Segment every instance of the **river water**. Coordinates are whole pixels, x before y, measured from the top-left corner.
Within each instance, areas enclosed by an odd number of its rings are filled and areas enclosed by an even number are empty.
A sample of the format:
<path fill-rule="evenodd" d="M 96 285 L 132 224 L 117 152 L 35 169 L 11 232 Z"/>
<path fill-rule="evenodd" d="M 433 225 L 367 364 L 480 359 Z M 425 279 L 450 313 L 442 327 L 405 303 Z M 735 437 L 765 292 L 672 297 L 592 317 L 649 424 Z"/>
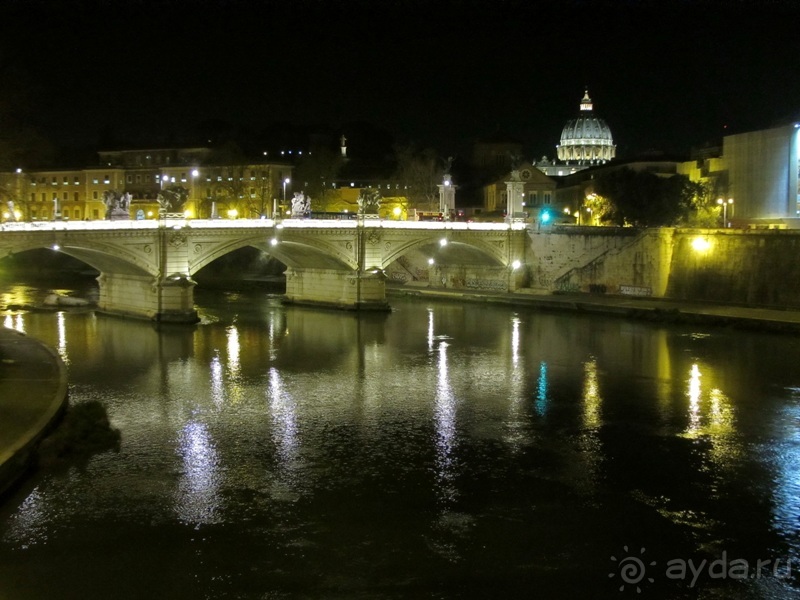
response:
<path fill-rule="evenodd" d="M 56 348 L 69 368 L 71 403 L 100 400 L 122 437 L 121 448 L 68 467 L 39 470 L 0 505 L 0 600 L 115 598 L 687 598 L 792 598 L 800 596 L 800 341 L 797 336 L 658 324 L 422 299 L 392 299 L 392 313 L 368 315 L 283 306 L 276 295 L 196 290 L 199 325 L 163 327 L 86 312 L 0 312 L 0 324 L 26 332 Z M 39 301 L 49 289 L 8 283 L 0 294 L 0 306 Z"/>

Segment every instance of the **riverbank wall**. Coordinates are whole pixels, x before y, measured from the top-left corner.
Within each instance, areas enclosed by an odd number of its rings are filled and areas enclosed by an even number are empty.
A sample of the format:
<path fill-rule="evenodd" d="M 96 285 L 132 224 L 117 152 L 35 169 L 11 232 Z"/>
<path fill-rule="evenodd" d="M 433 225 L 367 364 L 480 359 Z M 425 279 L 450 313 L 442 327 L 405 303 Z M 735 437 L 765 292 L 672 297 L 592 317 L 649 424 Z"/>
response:
<path fill-rule="evenodd" d="M 0 499 L 12 489 L 32 465 L 39 442 L 56 424 L 66 410 L 68 402 L 67 369 L 60 357 L 54 350 L 37 340 L 9 328 L 0 328 Z"/>
<path fill-rule="evenodd" d="M 564 227 L 545 232 L 530 232 L 526 258 L 528 269 L 528 287 L 536 293 L 591 293 L 780 308 L 800 308 L 800 230 L 657 229 Z"/>

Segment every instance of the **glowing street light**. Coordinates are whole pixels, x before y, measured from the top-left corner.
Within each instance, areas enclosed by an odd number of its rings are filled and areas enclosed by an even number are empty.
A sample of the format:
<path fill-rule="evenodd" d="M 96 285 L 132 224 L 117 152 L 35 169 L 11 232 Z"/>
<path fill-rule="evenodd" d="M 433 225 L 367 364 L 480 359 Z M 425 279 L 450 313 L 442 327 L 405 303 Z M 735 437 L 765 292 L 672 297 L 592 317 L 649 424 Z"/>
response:
<path fill-rule="evenodd" d="M 732 214 L 733 212 L 733 206 L 734 202 L 733 198 L 729 198 L 726 200 L 722 198 L 717 198 L 717 204 L 721 205 L 723 209 L 723 228 L 727 228 L 731 225 L 728 222 L 727 217 L 728 205 L 730 205 Z"/>
<path fill-rule="evenodd" d="M 698 252 L 705 252 L 709 250 L 711 246 L 710 242 L 707 238 L 701 237 L 697 237 L 692 240 L 691 245 L 694 250 Z"/>
<path fill-rule="evenodd" d="M 282 183 L 283 187 L 283 203 L 285 206 L 286 200 L 286 187 L 290 182 L 290 177 L 289 179 L 288 177 L 284 179 Z"/>

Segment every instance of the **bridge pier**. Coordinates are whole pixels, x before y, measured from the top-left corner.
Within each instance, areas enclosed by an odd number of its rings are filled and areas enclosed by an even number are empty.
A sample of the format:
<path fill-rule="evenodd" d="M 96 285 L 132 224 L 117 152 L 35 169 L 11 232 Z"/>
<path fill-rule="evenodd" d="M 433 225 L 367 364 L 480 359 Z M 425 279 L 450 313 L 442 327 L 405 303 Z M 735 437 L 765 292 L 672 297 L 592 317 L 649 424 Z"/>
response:
<path fill-rule="evenodd" d="M 286 288 L 285 301 L 289 303 L 329 306 L 334 308 L 356 310 L 389 310 L 386 298 L 385 277 L 383 271 L 377 269 L 359 272 L 330 269 L 290 268 L 286 272 Z"/>
<path fill-rule="evenodd" d="M 199 320 L 194 306 L 193 293 L 195 282 L 186 276 L 171 276 L 160 280 L 151 276 L 125 274 L 103 273 L 97 279 L 99 286 L 98 309 L 106 313 L 152 320 L 157 322 L 180 323 L 195 323 Z"/>

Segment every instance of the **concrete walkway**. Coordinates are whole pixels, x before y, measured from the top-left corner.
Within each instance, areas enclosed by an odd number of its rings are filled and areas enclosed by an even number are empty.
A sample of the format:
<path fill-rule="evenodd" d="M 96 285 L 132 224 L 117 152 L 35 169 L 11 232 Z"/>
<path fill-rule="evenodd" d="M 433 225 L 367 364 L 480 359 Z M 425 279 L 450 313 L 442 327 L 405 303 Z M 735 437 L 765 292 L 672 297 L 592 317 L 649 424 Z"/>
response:
<path fill-rule="evenodd" d="M 27 471 L 37 444 L 66 407 L 68 398 L 68 387 L 66 366 L 56 352 L 41 342 L 11 329 L 0 327 L 0 497 Z"/>

